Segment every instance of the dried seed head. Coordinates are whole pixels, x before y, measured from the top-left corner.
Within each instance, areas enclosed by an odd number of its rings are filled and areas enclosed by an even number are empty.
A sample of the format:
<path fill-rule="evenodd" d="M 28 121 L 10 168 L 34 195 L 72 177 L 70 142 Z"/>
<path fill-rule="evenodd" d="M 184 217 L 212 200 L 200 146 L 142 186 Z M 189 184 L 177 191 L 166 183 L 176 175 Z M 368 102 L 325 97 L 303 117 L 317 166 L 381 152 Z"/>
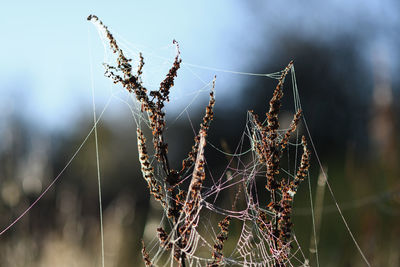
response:
<path fill-rule="evenodd" d="M 203 120 L 200 126 L 200 132 L 202 131 L 204 132 L 206 137 L 210 125 L 213 119 L 213 111 L 215 103 L 214 91 L 215 89 L 216 76 L 215 75 L 213 82 L 212 89 L 210 93 L 210 97 Z M 189 157 L 182 161 L 182 168 L 178 175 L 182 177 L 192 166 L 195 161 L 196 161 L 196 157 L 198 152 L 200 140 L 200 134 L 196 135 L 194 139 L 195 143 L 192 147 L 191 151 L 189 152 L 188 156 Z"/>
<path fill-rule="evenodd" d="M 161 187 L 158 183 L 154 175 L 154 169 L 151 165 L 146 147 L 146 140 L 142 131 L 138 128 L 137 131 L 137 139 L 138 145 L 139 159 L 143 176 L 147 183 L 151 194 L 153 195 L 155 199 L 159 201 L 163 207 L 166 207 L 166 203 L 164 199 L 164 195 Z"/>
<path fill-rule="evenodd" d="M 302 111 L 300 110 L 298 110 L 294 116 L 294 117 L 289 128 L 286 132 L 280 143 L 283 150 L 286 147 L 289 140 L 290 136 L 296 129 L 298 124 L 301 117 Z"/>
<path fill-rule="evenodd" d="M 270 104 L 268 113 L 266 114 L 267 116 L 268 127 L 269 133 L 269 137 L 271 140 L 275 140 L 277 136 L 277 131 L 279 127 L 279 123 L 278 116 L 280 110 L 281 104 L 281 99 L 283 96 L 283 84 L 286 76 L 291 68 L 293 64 L 292 60 L 288 65 L 283 71 L 277 85 L 269 104 Z"/>
<path fill-rule="evenodd" d="M 310 157 L 311 153 L 308 149 L 306 140 L 305 136 L 302 136 L 303 153 L 302 156 L 299 168 L 295 177 L 291 184 L 291 191 L 296 192 L 300 183 L 307 177 L 310 165 Z"/>
<path fill-rule="evenodd" d="M 168 210 L 168 217 L 171 218 L 175 218 L 177 219 L 181 213 L 185 201 L 186 195 L 186 191 L 182 190 L 178 190 L 180 191 L 176 194 L 174 201 L 173 199 L 172 204 Z"/>
<path fill-rule="evenodd" d="M 193 212 L 193 208 L 197 208 L 196 206 L 199 204 L 200 192 L 202 188 L 202 184 L 205 178 L 204 163 L 205 165 L 204 156 L 204 150 L 206 143 L 206 133 L 204 130 L 200 130 L 200 140 L 198 154 L 197 154 L 195 167 L 193 173 L 191 182 L 189 186 L 188 193 L 189 191 L 184 207 L 184 211 L 186 216 L 190 216 Z M 195 205 L 192 204 L 197 204 Z"/>
<path fill-rule="evenodd" d="M 161 247 L 163 247 L 167 249 L 168 250 L 172 248 L 172 243 L 169 242 L 169 236 L 166 232 L 162 227 L 158 227 L 160 228 L 157 228 L 158 236 L 160 243 Z"/>
<path fill-rule="evenodd" d="M 223 252 L 224 242 L 227 240 L 229 231 L 228 230 L 229 225 L 231 220 L 231 216 L 227 216 L 221 221 L 220 221 L 218 225 L 220 229 L 220 233 L 217 236 L 216 241 L 213 247 L 212 257 L 214 258 L 213 262 L 207 265 L 208 267 L 215 266 L 219 266 L 222 264 L 223 256 Z"/>
<path fill-rule="evenodd" d="M 143 260 L 146 266 L 149 267 L 153 266 L 151 261 L 150 258 L 149 254 L 147 253 L 145 245 L 143 239 L 142 241 L 142 254 Z"/>

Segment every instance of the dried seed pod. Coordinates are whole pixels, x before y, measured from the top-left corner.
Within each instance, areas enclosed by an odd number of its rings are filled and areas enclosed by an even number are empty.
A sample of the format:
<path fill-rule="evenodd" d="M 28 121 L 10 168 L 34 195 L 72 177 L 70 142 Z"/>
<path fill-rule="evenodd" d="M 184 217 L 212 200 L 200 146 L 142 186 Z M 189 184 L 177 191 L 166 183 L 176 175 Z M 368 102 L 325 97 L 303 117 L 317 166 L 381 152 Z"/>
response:
<path fill-rule="evenodd" d="M 259 228 L 264 232 L 268 231 L 270 229 L 271 225 L 270 221 L 268 219 L 267 213 L 261 210 L 257 211 L 259 212 L 257 219 L 257 223 Z"/>
<path fill-rule="evenodd" d="M 186 195 L 186 191 L 182 190 L 178 190 L 180 191 L 176 194 L 174 201 L 173 199 L 172 204 L 168 210 L 168 217 L 171 218 L 178 218 L 182 210 L 184 202 L 185 202 Z"/>
<path fill-rule="evenodd" d="M 190 185 L 189 184 L 188 193 L 185 202 L 182 209 L 184 214 L 184 221 L 179 230 L 181 236 L 182 246 L 186 246 L 187 245 L 191 235 L 192 229 L 197 226 L 198 218 L 198 214 L 201 208 L 200 206 L 202 185 L 205 178 L 205 174 L 204 167 L 205 163 L 204 154 L 204 150 L 206 143 L 206 134 L 205 130 L 201 129 L 200 132 L 200 139 L 199 148 L 193 173 Z"/>
<path fill-rule="evenodd" d="M 174 79 L 177 75 L 177 72 L 179 69 L 182 61 L 180 57 L 180 51 L 178 42 L 175 40 L 173 40 L 173 44 L 175 44 L 177 48 L 177 54 L 174 61 L 173 65 L 166 76 L 166 78 L 162 81 L 160 85 L 159 92 L 160 93 L 158 96 L 160 104 L 162 105 L 164 101 L 169 101 L 169 93 L 171 88 L 174 84 Z"/>
<path fill-rule="evenodd" d="M 203 120 L 200 126 L 200 131 L 198 135 L 196 135 L 194 139 L 195 143 L 192 147 L 191 151 L 189 152 L 188 156 L 189 157 L 182 161 L 182 168 L 179 172 L 179 177 L 183 177 L 185 174 L 190 168 L 196 160 L 196 157 L 198 152 L 200 140 L 200 133 L 202 130 L 205 134 L 206 137 L 210 125 L 213 119 L 213 111 L 215 103 L 214 91 L 215 89 L 216 80 L 216 76 L 214 76 L 214 79 L 212 85 L 212 89 L 210 93 L 210 97 Z"/>
<path fill-rule="evenodd" d="M 168 250 L 172 248 L 172 244 L 173 243 L 169 242 L 169 236 L 166 232 L 162 227 L 158 227 L 160 228 L 157 228 L 158 236 L 160 243 L 161 247 L 163 247 Z"/>
<path fill-rule="evenodd" d="M 146 249 L 143 239 L 142 242 L 142 254 L 143 260 L 145 264 L 147 267 L 151 267 L 153 266 L 149 255 L 146 250 Z"/>
<path fill-rule="evenodd" d="M 281 99 L 283 96 L 283 86 L 284 80 L 286 76 L 290 70 L 293 64 L 292 60 L 288 65 L 283 71 L 277 85 L 269 104 L 269 110 L 266 115 L 267 115 L 268 128 L 269 132 L 269 137 L 271 140 L 275 140 L 277 136 L 276 130 L 277 131 L 279 127 L 279 123 L 278 116 L 280 110 L 281 104 Z"/>
<path fill-rule="evenodd" d="M 300 183 L 301 182 L 307 177 L 310 165 L 310 157 L 311 153 L 308 149 L 306 140 L 305 136 L 302 136 L 303 153 L 302 156 L 299 168 L 295 177 L 290 186 L 291 194 L 295 194 L 297 190 Z"/>
<path fill-rule="evenodd" d="M 217 236 L 215 243 L 213 247 L 212 257 L 214 258 L 213 262 L 208 264 L 207 267 L 221 266 L 223 258 L 223 252 L 224 242 L 227 240 L 229 232 L 229 225 L 231 220 L 231 216 L 227 216 L 221 221 L 220 221 L 218 225 L 220 229 L 220 233 Z"/>
<path fill-rule="evenodd" d="M 138 128 L 137 131 L 137 141 L 138 145 L 139 159 L 143 176 L 147 183 L 151 194 L 155 197 L 155 199 L 159 201 L 163 207 L 166 207 L 166 203 L 164 199 L 164 195 L 161 187 L 154 176 L 154 169 L 151 165 L 146 147 L 146 140 L 142 131 Z"/>
<path fill-rule="evenodd" d="M 200 140 L 198 153 L 196 158 L 196 162 L 191 182 L 189 186 L 188 192 L 189 192 L 183 209 L 186 215 L 186 216 L 190 216 L 193 212 L 193 208 L 198 208 L 200 197 L 200 192 L 202 188 L 202 184 L 205 178 L 205 174 L 204 167 L 205 163 L 204 158 L 204 150 L 206 143 L 206 133 L 204 130 L 200 130 Z"/>
<path fill-rule="evenodd" d="M 286 132 L 280 143 L 283 150 L 286 147 L 289 140 L 290 136 L 296 129 L 298 124 L 301 117 L 302 111 L 300 110 L 298 110 L 294 116 L 294 117 L 289 128 Z"/>

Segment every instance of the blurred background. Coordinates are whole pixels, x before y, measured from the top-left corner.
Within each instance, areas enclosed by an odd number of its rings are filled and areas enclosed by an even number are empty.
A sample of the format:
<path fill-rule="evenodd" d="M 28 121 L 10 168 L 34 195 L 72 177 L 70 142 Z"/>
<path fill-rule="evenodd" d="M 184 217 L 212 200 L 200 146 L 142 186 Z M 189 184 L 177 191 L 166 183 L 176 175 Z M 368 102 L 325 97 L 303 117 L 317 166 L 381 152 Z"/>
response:
<path fill-rule="evenodd" d="M 111 85 L 105 76 L 102 64 L 109 55 L 92 24 L 86 21 L 88 14 L 96 14 L 135 57 L 141 50 L 145 59 L 144 83 L 155 90 L 168 70 L 175 54 L 172 39 L 179 40 L 184 66 L 180 71 L 167 109 L 168 141 L 173 165 L 178 166 L 192 144 L 193 136 L 192 123 L 197 130 L 209 93 L 203 87 L 217 74 L 215 119 L 211 127 L 209 141 L 218 147 L 235 148 L 245 128 L 247 110 L 252 109 L 262 116 L 277 81 L 267 78 L 223 72 L 229 70 L 253 73 L 269 73 L 281 70 L 290 60 L 294 60 L 300 97 L 311 135 L 336 197 L 360 246 L 373 266 L 400 266 L 400 207 L 399 160 L 400 64 L 400 5 L 398 1 L 335 1 L 233 1 L 171 2 L 117 1 L 101 3 L 97 1 L 71 1 L 60 3 L 52 1 L 3 3 L 0 13 L 1 36 L 0 51 L 0 228 L 4 229 L 29 206 L 62 170 L 89 132 L 93 124 L 91 85 L 94 85 L 97 114 L 107 107 L 99 125 L 100 162 L 102 177 L 106 266 L 136 266 L 141 263 L 141 238 L 152 239 L 155 224 L 160 223 L 159 206 L 151 202 L 138 166 L 135 125 L 128 107 L 114 95 L 126 98 L 126 93 Z M 92 135 L 58 181 L 37 204 L 15 226 L 0 236 L 0 266 L 99 266 L 101 262 L 95 148 L 94 139 Z M 328 191 L 324 198 L 319 233 L 319 254 L 321 266 L 365 266 L 342 222 Z M 312 230 L 307 187 L 302 186 L 295 203 L 294 223 L 297 236 L 305 251 L 309 249 Z M 289 118 L 293 112 L 293 98 L 288 85 L 281 118 Z M 312 184 L 315 193 L 320 167 L 313 153 Z M 220 160 L 212 164 L 215 171 L 226 166 L 227 162 Z M 210 148 L 205 156 L 212 158 L 215 151 Z M 315 256 L 311 253 L 311 265 L 315 264 Z"/>

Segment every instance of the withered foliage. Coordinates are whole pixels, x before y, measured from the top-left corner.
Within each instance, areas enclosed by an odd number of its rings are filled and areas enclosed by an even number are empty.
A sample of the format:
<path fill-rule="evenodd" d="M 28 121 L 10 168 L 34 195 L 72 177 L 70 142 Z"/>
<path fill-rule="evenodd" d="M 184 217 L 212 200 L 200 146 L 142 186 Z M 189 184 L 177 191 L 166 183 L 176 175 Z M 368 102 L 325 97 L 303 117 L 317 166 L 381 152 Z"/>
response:
<path fill-rule="evenodd" d="M 204 154 L 204 148 L 206 144 L 206 133 L 204 129 L 200 129 L 200 138 L 198 154 L 196 158 L 196 162 L 195 164 L 191 182 L 188 189 L 188 194 L 185 202 L 183 208 L 183 214 L 184 222 L 179 228 L 179 234 L 181 238 L 181 243 L 182 247 L 188 247 L 189 241 L 193 229 L 197 227 L 199 217 L 198 215 L 200 211 L 201 191 L 203 182 L 205 178 L 205 174 L 204 167 L 205 163 Z"/>
<path fill-rule="evenodd" d="M 135 94 L 137 99 L 142 104 L 142 112 L 146 112 L 150 120 L 150 125 L 152 132 L 156 160 L 161 163 L 165 178 L 164 182 L 165 190 L 159 183 L 154 175 L 154 168 L 150 162 L 146 146 L 146 140 L 141 130 L 137 128 L 137 134 L 139 157 L 143 176 L 147 183 L 151 194 L 168 210 L 168 217 L 172 218 L 175 223 L 179 223 L 179 218 L 183 216 L 184 220 L 179 226 L 174 234 L 183 236 L 179 242 L 174 243 L 174 252 L 176 260 L 184 266 L 185 253 L 180 250 L 187 245 L 192 228 L 196 226 L 195 218 L 199 211 L 202 185 L 205 178 L 204 165 L 205 165 L 204 154 L 207 132 L 213 117 L 215 77 L 213 81 L 213 88 L 210 94 L 210 100 L 201 124 L 199 133 L 195 138 L 195 142 L 189 154 L 187 159 L 183 160 L 181 170 L 177 171 L 171 168 L 168 159 L 168 146 L 164 139 L 165 120 L 164 104 L 169 101 L 169 93 L 174 84 L 174 80 L 180 67 L 181 62 L 179 46 L 177 42 L 173 41 L 177 48 L 177 54 L 171 68 L 157 90 L 149 91 L 143 86 L 141 76 L 143 71 L 144 61 L 142 54 L 139 55 L 140 59 L 136 74 L 132 70 L 131 59 L 127 58 L 119 47 L 115 39 L 106 26 L 95 15 L 91 15 L 87 18 L 97 25 L 107 38 L 111 49 L 117 56 L 117 66 L 105 65 L 105 76 L 111 78 L 114 83 L 119 83 L 128 91 Z M 173 246 L 169 241 L 169 234 L 162 228 L 157 229 L 161 246 L 169 249 Z M 194 168 L 191 182 L 187 192 L 177 187 L 194 164 Z M 148 254 L 143 254 L 147 265 L 148 261 Z"/>
<path fill-rule="evenodd" d="M 213 114 L 214 116 L 213 110 L 215 103 L 214 93 L 216 77 L 215 75 L 213 82 L 209 102 L 206 108 L 206 112 L 201 123 L 200 128 L 199 134 L 196 135 L 194 139 L 195 143 L 192 147 L 192 149 L 189 153 L 187 158 L 183 160 L 182 164 L 182 168 L 179 172 L 178 178 L 173 181 L 169 182 L 174 185 L 179 183 L 184 176 L 194 163 L 196 161 L 196 157 L 199 149 L 200 139 L 200 134 L 203 133 L 204 137 L 207 137 L 208 130 L 213 119 Z"/>
<path fill-rule="evenodd" d="M 137 141 L 138 145 L 139 159 L 143 176 L 146 181 L 148 185 L 149 190 L 156 200 L 160 202 L 163 207 L 166 207 L 166 203 L 164 199 L 164 194 L 163 194 L 161 185 L 159 185 L 154 175 L 154 167 L 151 165 L 146 147 L 146 140 L 142 132 L 138 127 L 137 132 Z"/>
<path fill-rule="evenodd" d="M 296 112 L 289 128 L 280 139 L 278 133 L 279 125 L 279 121 L 278 117 L 281 105 L 281 101 L 283 94 L 282 90 L 285 77 L 291 69 L 293 62 L 291 62 L 283 71 L 277 85 L 272 98 L 269 104 L 269 110 L 266 115 L 268 124 L 264 126 L 259 120 L 257 115 L 251 112 L 253 121 L 256 126 L 254 130 L 253 136 L 256 140 L 255 144 L 255 150 L 261 163 L 265 165 L 266 169 L 266 188 L 270 195 L 271 202 L 267 206 L 274 216 L 270 219 L 265 212 L 260 211 L 257 221 L 261 230 L 267 234 L 271 240 L 273 245 L 271 249 L 273 255 L 276 260 L 276 266 L 285 266 L 290 250 L 290 244 L 292 233 L 292 224 L 291 219 L 293 198 L 301 181 L 303 181 L 308 174 L 310 163 L 310 153 L 307 147 L 306 138 L 302 136 L 303 153 L 300 166 L 293 181 L 289 182 L 285 179 L 278 176 L 280 167 L 280 161 L 282 154 L 288 143 L 290 136 L 296 129 L 301 117 L 301 109 Z"/>
<path fill-rule="evenodd" d="M 143 260 L 144 262 L 147 267 L 151 267 L 153 266 L 148 253 L 146 250 L 145 244 L 144 243 L 142 239 L 142 254 Z"/>
<path fill-rule="evenodd" d="M 131 60 L 127 58 L 119 47 L 115 39 L 106 26 L 99 20 L 97 16 L 91 15 L 87 18 L 97 25 L 104 33 L 109 42 L 111 50 L 117 55 L 117 65 L 115 66 L 104 64 L 106 70 L 105 75 L 113 80 L 114 83 L 119 83 L 127 90 L 134 93 L 138 101 L 141 103 L 143 111 L 147 112 L 149 118 L 153 136 L 153 143 L 156 153 L 156 157 L 158 161 L 163 163 L 164 169 L 168 176 L 170 176 L 172 172 L 169 166 L 168 157 L 167 158 L 168 145 L 164 141 L 163 132 L 165 128 L 165 113 L 163 110 L 165 103 L 169 101 L 169 95 L 171 87 L 174 85 L 174 79 L 177 75 L 181 63 L 179 47 L 178 43 L 174 39 L 173 43 L 177 46 L 177 54 L 174 62 L 165 79 L 162 81 L 158 90 L 151 91 L 147 94 L 148 90 L 143 85 L 141 81 L 141 76 L 144 63 L 144 59 L 142 55 L 140 55 L 140 60 L 137 72 L 133 74 Z"/>
<path fill-rule="evenodd" d="M 171 204 L 168 210 L 168 218 L 177 218 L 181 212 L 184 204 L 185 202 L 186 196 L 187 194 L 185 190 L 183 190 L 179 189 L 173 200 L 173 201 L 170 202 Z"/>
<path fill-rule="evenodd" d="M 111 49 L 117 56 L 116 66 L 105 64 L 105 75 L 135 95 L 137 100 L 141 103 L 141 112 L 147 114 L 149 119 L 156 162 L 151 163 L 145 141 L 144 133 L 138 128 L 137 137 L 139 156 L 143 177 L 148 184 L 149 192 L 163 207 L 170 221 L 169 233 L 162 227 L 157 228 L 157 232 L 160 245 L 164 250 L 170 250 L 179 266 L 184 266 L 193 248 L 191 241 L 198 225 L 201 207 L 203 183 L 206 177 L 205 168 L 206 162 L 204 152 L 208 131 L 213 118 L 215 79 L 213 81 L 210 97 L 198 134 L 194 137 L 194 144 L 188 154 L 187 158 L 183 160 L 181 170 L 173 169 L 168 159 L 168 145 L 164 137 L 166 126 L 164 109 L 182 61 L 180 57 L 179 45 L 174 39 L 173 43 L 177 49 L 177 54 L 169 71 L 157 90 L 148 91 L 142 83 L 142 76 L 144 64 L 144 57 L 139 53 L 139 63 L 134 73 L 130 59 L 126 58 L 113 36 L 105 25 L 95 16 L 91 15 L 87 18 L 98 26 L 108 40 Z M 291 134 L 296 130 L 302 114 L 302 110 L 297 110 L 289 127 L 283 135 L 279 134 L 279 115 L 283 93 L 283 87 L 285 78 L 291 69 L 294 62 L 290 62 L 282 72 L 269 104 L 265 125 L 259 120 L 257 115 L 250 111 L 253 122 L 255 126 L 253 130 L 253 147 L 260 164 L 264 165 L 266 170 L 266 189 L 270 195 L 270 203 L 265 205 L 268 210 L 262 209 L 254 204 L 255 214 L 254 223 L 267 239 L 271 255 L 275 266 L 284 266 L 288 259 L 292 237 L 292 224 L 291 219 L 293 199 L 300 183 L 307 177 L 310 164 L 310 153 L 307 147 L 306 138 L 302 137 L 303 152 L 300 165 L 294 179 L 290 179 L 280 176 L 280 162 L 282 155 L 288 144 Z M 223 252 L 224 243 L 228 237 L 228 229 L 232 216 L 226 216 L 219 224 L 220 232 L 217 236 L 212 251 L 212 261 L 209 261 L 208 266 L 220 266 L 225 264 Z M 146 266 L 152 266 L 152 262 L 143 243 L 143 259 Z M 161 179 L 155 177 L 153 164 L 159 164 L 162 168 Z M 189 186 L 184 186 L 184 177 L 191 177 Z M 237 195 L 233 205 L 236 206 Z"/>
<path fill-rule="evenodd" d="M 160 241 L 160 245 L 168 250 L 171 249 L 173 243 L 169 242 L 169 237 L 166 231 L 161 227 L 159 227 L 158 229 L 157 227 L 158 237 Z"/>
<path fill-rule="evenodd" d="M 228 230 L 231 219 L 231 217 L 230 216 L 226 216 L 222 221 L 220 221 L 218 225 L 220 229 L 220 233 L 218 234 L 214 245 L 212 254 L 213 262 L 208 264 L 207 266 L 210 267 L 217 267 L 222 265 L 223 255 L 223 251 L 224 243 L 228 238 Z"/>

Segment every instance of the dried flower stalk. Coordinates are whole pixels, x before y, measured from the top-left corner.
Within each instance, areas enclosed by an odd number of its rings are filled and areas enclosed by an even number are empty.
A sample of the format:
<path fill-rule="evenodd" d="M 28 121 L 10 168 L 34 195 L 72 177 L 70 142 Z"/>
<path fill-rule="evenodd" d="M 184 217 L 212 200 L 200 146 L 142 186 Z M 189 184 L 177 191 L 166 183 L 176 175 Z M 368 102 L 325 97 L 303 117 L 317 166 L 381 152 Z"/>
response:
<path fill-rule="evenodd" d="M 213 248 L 212 256 L 214 260 L 212 260 L 214 261 L 206 266 L 210 267 L 217 267 L 222 265 L 223 257 L 223 252 L 224 242 L 227 240 L 229 232 L 228 230 L 231 219 L 231 217 L 230 216 L 226 216 L 222 221 L 220 221 L 218 225 L 220 229 L 220 233 L 217 236 L 216 241 Z"/>
<path fill-rule="evenodd" d="M 157 90 L 149 91 L 143 86 L 142 78 L 144 63 L 143 55 L 139 53 L 139 62 L 136 72 L 132 70 L 131 59 L 127 58 L 106 26 L 95 15 L 91 15 L 87 18 L 96 25 L 99 30 L 108 41 L 111 49 L 117 57 L 116 66 L 105 64 L 105 75 L 117 83 L 121 84 L 127 91 L 135 94 L 136 98 L 141 104 L 141 112 L 147 113 L 152 131 L 152 141 L 155 151 L 155 157 L 164 171 L 164 181 L 159 181 L 155 178 L 154 169 L 150 161 L 146 146 L 146 140 L 141 130 L 137 129 L 137 136 L 139 156 L 143 177 L 147 182 L 150 192 L 163 206 L 172 222 L 173 232 L 168 233 L 161 226 L 157 230 L 160 246 L 166 250 L 173 250 L 173 255 L 179 266 L 185 266 L 185 260 L 191 248 L 190 239 L 196 229 L 201 208 L 201 193 L 205 176 L 205 162 L 204 151 L 208 131 L 213 118 L 215 80 L 214 76 L 210 98 L 198 133 L 194 139 L 194 144 L 186 159 L 182 160 L 182 168 L 178 171 L 171 168 L 168 159 L 168 145 L 164 139 L 165 125 L 165 105 L 169 100 L 169 95 L 182 62 L 178 43 L 174 40 L 177 49 L 177 53 L 172 66 Z M 307 177 L 310 164 L 310 151 L 308 150 L 305 137 L 302 137 L 303 152 L 300 165 L 294 179 L 290 182 L 278 177 L 282 152 L 287 146 L 291 135 L 296 130 L 302 114 L 302 110 L 297 110 L 288 129 L 281 137 L 278 133 L 279 125 L 279 114 L 285 78 L 291 69 L 294 62 L 290 62 L 282 72 L 269 104 L 266 126 L 260 122 L 257 115 L 250 111 L 254 125 L 253 138 L 253 145 L 260 163 L 265 165 L 266 171 L 266 188 L 271 197 L 271 202 L 267 206 L 273 217 L 260 208 L 256 208 L 256 222 L 260 231 L 266 235 L 272 256 L 275 261 L 275 266 L 284 266 L 288 258 L 292 236 L 292 224 L 291 219 L 293 200 L 299 185 Z M 230 223 L 231 217 L 227 215 L 219 224 L 220 231 L 213 248 L 212 255 L 213 261 L 207 266 L 220 266 L 223 262 L 223 246 L 228 237 L 228 227 Z M 153 266 L 143 242 L 142 256 L 146 266 Z M 189 176 L 193 167 L 190 184 L 187 190 L 182 189 L 181 185 L 185 176 Z M 164 183 L 162 188 L 160 182 Z"/>
<path fill-rule="evenodd" d="M 144 262 L 147 267 L 151 267 L 153 266 L 148 253 L 146 250 L 145 244 L 144 243 L 142 239 L 142 254 L 143 260 Z"/>
<path fill-rule="evenodd" d="M 166 203 L 164 199 L 163 200 L 164 197 L 161 186 L 158 183 L 154 176 L 154 169 L 150 163 L 148 153 L 146 147 L 146 140 L 144 136 L 142 131 L 138 128 L 137 131 L 137 139 L 139 156 L 139 160 L 141 165 L 141 169 L 143 176 L 143 177 L 146 181 L 151 194 L 153 195 L 156 200 L 160 202 L 163 207 L 166 207 Z"/>
<path fill-rule="evenodd" d="M 300 120 L 302 112 L 301 110 L 297 110 L 289 127 L 280 140 L 278 133 L 279 125 L 279 121 L 278 117 L 281 105 L 281 100 L 283 96 L 283 84 L 285 78 L 292 66 L 293 62 L 290 62 L 282 73 L 269 104 L 269 110 L 267 113 L 267 124 L 265 127 L 260 121 L 257 115 L 250 111 L 255 128 L 253 132 L 254 145 L 254 149 L 261 163 L 265 164 L 267 181 L 266 188 L 271 197 L 271 201 L 267 206 L 274 216 L 270 219 L 265 212 L 259 211 L 257 220 L 260 230 L 264 232 L 271 242 L 271 252 L 275 259 L 276 266 L 284 266 L 289 254 L 292 230 L 293 225 L 291 221 L 292 207 L 293 197 L 297 190 L 299 184 L 307 175 L 309 167 L 309 158 L 310 154 L 306 145 L 306 140 L 304 136 L 302 137 L 303 151 L 302 160 L 294 180 L 290 183 L 283 179 L 278 179 L 280 161 L 282 154 L 288 143 L 290 136 L 296 129 Z"/>
<path fill-rule="evenodd" d="M 167 249 L 168 250 L 172 248 L 172 244 L 169 240 L 169 236 L 165 230 L 161 227 L 159 227 L 158 229 L 157 227 L 158 236 L 160 243 L 161 247 L 163 247 Z"/>
<path fill-rule="evenodd" d="M 205 136 L 207 136 L 208 130 L 213 119 L 213 115 L 214 115 L 213 111 L 215 103 L 214 91 L 215 89 L 216 76 L 215 76 L 212 83 L 212 89 L 210 93 L 210 97 L 203 120 L 200 126 L 200 131 L 204 132 Z M 189 153 L 187 158 L 183 160 L 182 164 L 182 168 L 179 172 L 179 177 L 183 177 L 186 173 L 192 166 L 196 160 L 196 157 L 198 152 L 200 140 L 200 132 L 196 135 L 194 139 L 195 143 L 192 147 L 192 149 Z M 178 180 L 177 183 L 179 182 Z"/>
<path fill-rule="evenodd" d="M 181 246 L 186 247 L 193 229 L 197 227 L 197 222 L 198 214 L 201 208 L 200 204 L 201 198 L 201 191 L 203 182 L 205 178 L 205 174 L 204 167 L 205 163 L 204 154 L 204 148 L 206 144 L 206 132 L 204 129 L 200 129 L 200 137 L 199 148 L 194 169 L 190 185 L 189 185 L 187 198 L 183 206 L 183 211 L 182 215 L 184 219 L 184 223 L 179 227 L 179 233 L 181 237 Z"/>

